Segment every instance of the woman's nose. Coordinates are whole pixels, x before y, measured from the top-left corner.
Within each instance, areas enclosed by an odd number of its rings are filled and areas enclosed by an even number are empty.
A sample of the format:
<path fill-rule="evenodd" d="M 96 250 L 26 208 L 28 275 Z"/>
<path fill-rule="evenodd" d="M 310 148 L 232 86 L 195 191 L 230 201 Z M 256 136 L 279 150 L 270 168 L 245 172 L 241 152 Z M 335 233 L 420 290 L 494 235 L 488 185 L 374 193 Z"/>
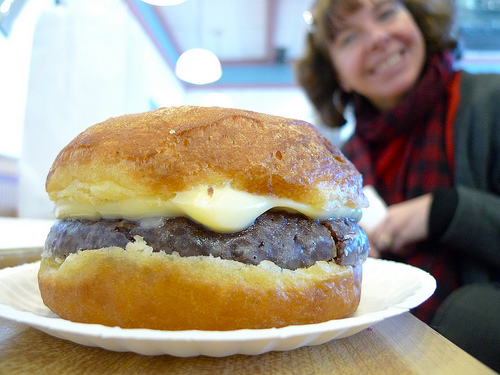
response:
<path fill-rule="evenodd" d="M 369 33 L 369 38 L 370 47 L 375 48 L 381 48 L 385 47 L 390 39 L 390 35 L 388 31 L 383 27 L 378 26 L 374 26 L 370 28 Z"/>

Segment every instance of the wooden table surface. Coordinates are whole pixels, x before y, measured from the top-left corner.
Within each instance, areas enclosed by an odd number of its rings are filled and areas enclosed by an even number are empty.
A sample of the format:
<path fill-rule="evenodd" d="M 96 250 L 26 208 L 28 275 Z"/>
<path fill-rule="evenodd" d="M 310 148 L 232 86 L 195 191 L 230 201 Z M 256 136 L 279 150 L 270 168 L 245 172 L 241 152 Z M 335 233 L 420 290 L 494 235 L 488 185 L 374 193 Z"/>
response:
<path fill-rule="evenodd" d="M 0 318 L 0 374 L 135 374 L 156 374 L 160 373 L 177 374 L 314 374 L 436 374 L 494 374 L 494 372 L 447 340 L 409 313 L 405 313 L 381 322 L 371 328 L 344 339 L 333 340 L 325 344 L 283 352 L 272 352 L 255 356 L 238 355 L 220 358 L 201 357 L 180 358 L 166 355 L 156 356 L 146 356 L 125 352 L 113 352 L 98 348 L 88 347 L 53 337 L 26 325 Z"/>

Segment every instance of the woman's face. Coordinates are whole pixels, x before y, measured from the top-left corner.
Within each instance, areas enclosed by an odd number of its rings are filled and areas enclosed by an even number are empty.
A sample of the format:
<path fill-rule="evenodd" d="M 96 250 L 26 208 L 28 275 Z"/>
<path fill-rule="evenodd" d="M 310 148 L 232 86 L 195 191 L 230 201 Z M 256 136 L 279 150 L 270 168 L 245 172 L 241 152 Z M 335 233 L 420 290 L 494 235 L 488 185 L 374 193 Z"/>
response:
<path fill-rule="evenodd" d="M 344 16 L 334 22 L 338 30 L 336 38 L 329 46 L 329 52 L 341 86 L 345 92 L 356 92 L 366 97 L 374 106 L 383 111 L 393 108 L 417 82 L 424 64 L 426 56 L 425 43 L 423 35 L 410 13 L 399 1 L 391 0 L 360 0 L 362 6 L 357 10 Z"/>

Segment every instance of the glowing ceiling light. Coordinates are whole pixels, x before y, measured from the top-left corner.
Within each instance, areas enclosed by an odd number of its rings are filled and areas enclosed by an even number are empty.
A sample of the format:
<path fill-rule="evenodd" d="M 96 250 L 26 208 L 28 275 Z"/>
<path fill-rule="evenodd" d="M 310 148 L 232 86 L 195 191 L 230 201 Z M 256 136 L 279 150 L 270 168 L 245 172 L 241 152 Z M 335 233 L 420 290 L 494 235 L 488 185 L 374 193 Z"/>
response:
<path fill-rule="evenodd" d="M 178 78 L 187 82 L 200 85 L 211 83 L 217 81 L 222 75 L 222 71 L 220 61 L 214 53 L 205 49 L 195 48 L 187 51 L 182 54 L 177 61 L 175 71 Z"/>
<path fill-rule="evenodd" d="M 304 21 L 309 25 L 313 25 L 314 23 L 314 17 L 311 11 L 304 11 L 303 14 Z"/>
<path fill-rule="evenodd" d="M 0 13 L 6 14 L 9 12 L 13 2 L 15 1 L 13 0 L 7 0 L 2 3 L 1 2 L 0 9 Z"/>

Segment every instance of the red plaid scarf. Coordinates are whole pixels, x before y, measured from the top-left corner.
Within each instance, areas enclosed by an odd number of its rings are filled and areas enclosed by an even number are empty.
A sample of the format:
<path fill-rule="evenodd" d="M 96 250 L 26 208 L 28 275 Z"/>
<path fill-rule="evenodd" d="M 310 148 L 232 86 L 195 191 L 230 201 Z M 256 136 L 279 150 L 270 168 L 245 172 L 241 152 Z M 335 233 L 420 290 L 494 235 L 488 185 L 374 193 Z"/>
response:
<path fill-rule="evenodd" d="M 373 185 L 387 204 L 394 204 L 432 192 L 435 188 L 453 186 L 452 163 L 446 149 L 446 127 L 448 95 L 454 75 L 451 64 L 451 60 L 448 56 L 436 55 L 431 57 L 418 84 L 404 100 L 393 110 L 381 114 L 365 100 L 357 104 L 356 117 L 356 132 L 344 147 L 344 153 L 354 164 L 362 174 L 366 185 Z M 417 244 L 417 250 L 409 257 L 396 259 L 423 269 L 430 273 L 436 278 L 438 287 L 433 297 L 413 312 L 422 320 L 428 322 L 443 299 L 459 285 L 459 274 L 451 252 L 433 243 Z"/>

